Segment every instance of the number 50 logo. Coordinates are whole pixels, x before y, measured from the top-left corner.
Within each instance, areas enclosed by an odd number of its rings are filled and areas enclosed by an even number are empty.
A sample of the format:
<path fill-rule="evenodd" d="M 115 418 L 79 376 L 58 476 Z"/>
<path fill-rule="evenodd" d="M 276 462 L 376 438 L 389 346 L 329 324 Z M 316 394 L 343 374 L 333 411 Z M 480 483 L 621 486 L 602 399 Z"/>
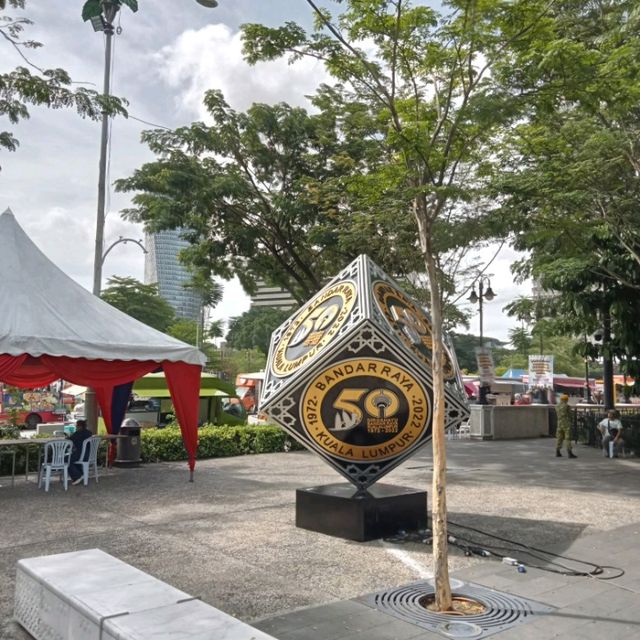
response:
<path fill-rule="evenodd" d="M 348 431 L 357 427 L 362 423 L 364 416 L 363 410 L 372 418 L 393 418 L 397 413 L 401 404 L 397 394 L 387 389 L 381 388 L 373 390 L 357 388 L 345 388 L 340 392 L 332 407 L 338 411 L 333 428 L 329 428 L 330 431 L 339 432 Z M 364 396 L 364 402 L 360 403 Z"/>

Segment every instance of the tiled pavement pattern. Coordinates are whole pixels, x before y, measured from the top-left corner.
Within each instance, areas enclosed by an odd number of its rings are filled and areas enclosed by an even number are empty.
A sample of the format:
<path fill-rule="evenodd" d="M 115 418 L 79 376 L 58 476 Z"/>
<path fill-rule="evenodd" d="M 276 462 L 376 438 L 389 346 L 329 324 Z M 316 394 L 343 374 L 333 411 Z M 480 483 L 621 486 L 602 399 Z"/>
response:
<path fill-rule="evenodd" d="M 295 489 L 337 482 L 336 472 L 307 451 L 198 461 L 195 483 L 189 483 L 186 463 L 153 464 L 134 469 L 115 469 L 101 477 L 99 485 L 70 487 L 66 494 L 57 481 L 48 494 L 18 476 L 13 488 L 9 478 L 0 478 L 0 640 L 28 640 L 28 636 L 12 621 L 16 561 L 23 558 L 96 547 L 246 622 L 269 629 L 273 636 L 329 640 L 336 638 L 399 639 L 441 637 L 372 609 L 354 599 L 372 593 L 405 585 L 428 576 L 432 561 L 430 546 L 417 544 L 356 543 L 295 528 Z M 450 520 L 544 548 L 625 568 L 627 575 L 610 583 L 563 577 L 532 570 L 519 575 L 514 568 L 450 548 L 451 575 L 559 607 L 554 614 L 490 637 L 500 638 L 600 638 L 614 640 L 640 636 L 640 574 L 640 457 L 608 461 L 597 450 L 577 446 L 578 460 L 554 457 L 554 440 L 543 439 L 488 442 L 465 440 L 447 442 L 448 472 L 447 500 Z M 428 445 L 384 478 L 387 483 L 430 490 L 432 461 Z"/>
<path fill-rule="evenodd" d="M 631 640 L 640 638 L 640 524 L 627 526 L 577 540 L 568 548 L 561 548 L 562 555 L 625 569 L 624 575 L 611 581 L 587 577 L 570 577 L 531 568 L 520 574 L 515 567 L 492 560 L 455 572 L 452 577 L 534 600 L 555 607 L 554 611 L 490 636 L 502 640 L 550 640 L 557 637 L 572 640 Z M 305 609 L 259 621 L 253 625 L 283 640 L 442 640 L 445 636 L 402 621 L 370 608 L 357 599 Z"/>

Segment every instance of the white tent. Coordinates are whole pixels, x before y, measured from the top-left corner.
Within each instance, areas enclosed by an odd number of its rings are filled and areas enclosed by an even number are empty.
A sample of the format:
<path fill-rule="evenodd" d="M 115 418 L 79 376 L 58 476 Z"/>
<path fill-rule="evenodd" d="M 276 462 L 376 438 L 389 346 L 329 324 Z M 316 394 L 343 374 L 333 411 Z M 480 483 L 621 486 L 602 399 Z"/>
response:
<path fill-rule="evenodd" d="M 43 386 L 60 377 L 75 384 L 94 387 L 108 428 L 117 431 L 120 423 L 115 417 L 121 409 L 116 399 L 117 390 L 149 372 L 161 369 L 165 372 L 189 457 L 189 466 L 193 472 L 197 443 L 198 395 L 201 369 L 206 359 L 198 349 L 153 329 L 123 313 L 94 296 L 62 272 L 41 252 L 20 227 L 11 211 L 7 210 L 0 217 L 0 366 L 0 381 L 26 388 Z"/>
<path fill-rule="evenodd" d="M 44 354 L 110 360 L 153 360 L 158 359 L 204 365 L 205 359 L 198 349 L 153 329 L 116 309 L 93 295 L 65 274 L 42 253 L 20 227 L 11 211 L 7 209 L 0 217 L 0 301 L 2 308 L 0 315 L 0 353 L 18 355 L 26 352 L 33 356 Z"/>

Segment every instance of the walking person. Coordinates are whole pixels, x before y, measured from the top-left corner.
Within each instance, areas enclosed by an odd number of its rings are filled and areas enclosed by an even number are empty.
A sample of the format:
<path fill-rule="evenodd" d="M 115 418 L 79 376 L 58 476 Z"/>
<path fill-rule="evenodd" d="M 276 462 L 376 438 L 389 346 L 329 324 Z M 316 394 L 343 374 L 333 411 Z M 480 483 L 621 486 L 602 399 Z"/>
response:
<path fill-rule="evenodd" d="M 571 434 L 571 420 L 572 418 L 571 409 L 568 403 L 569 397 L 566 393 L 560 396 L 560 401 L 556 407 L 557 420 L 556 443 L 556 457 L 562 457 L 561 449 L 564 441 L 566 441 L 566 449 L 568 458 L 578 458 L 572 451 Z"/>

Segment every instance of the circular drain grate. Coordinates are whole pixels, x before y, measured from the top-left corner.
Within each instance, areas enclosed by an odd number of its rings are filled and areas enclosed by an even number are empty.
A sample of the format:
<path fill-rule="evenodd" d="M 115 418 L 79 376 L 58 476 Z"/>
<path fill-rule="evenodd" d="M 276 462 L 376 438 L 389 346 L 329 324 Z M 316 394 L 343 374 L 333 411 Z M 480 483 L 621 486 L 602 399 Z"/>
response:
<path fill-rule="evenodd" d="M 528 620 L 532 615 L 550 612 L 551 608 L 527 599 L 469 583 L 458 582 L 453 588 L 456 595 L 476 600 L 487 608 L 484 612 L 473 615 L 457 616 L 429 611 L 421 603 L 424 597 L 434 593 L 433 585 L 425 581 L 374 594 L 368 598 L 369 604 L 380 611 L 451 638 L 482 638 Z"/>

